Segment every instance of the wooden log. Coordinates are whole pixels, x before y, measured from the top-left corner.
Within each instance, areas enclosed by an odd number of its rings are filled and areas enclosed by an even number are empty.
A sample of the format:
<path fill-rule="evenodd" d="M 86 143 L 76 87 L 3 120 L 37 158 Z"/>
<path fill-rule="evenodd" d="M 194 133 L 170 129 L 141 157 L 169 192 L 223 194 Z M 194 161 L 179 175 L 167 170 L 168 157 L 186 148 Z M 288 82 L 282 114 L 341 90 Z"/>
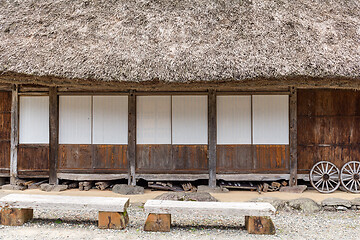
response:
<path fill-rule="evenodd" d="M 147 218 L 146 223 L 145 221 L 144 231 L 163 232 L 170 232 L 171 220 L 171 214 L 154 214 L 150 213 Z"/>
<path fill-rule="evenodd" d="M 89 191 L 92 187 L 92 182 L 88 182 L 87 181 L 83 182 L 79 182 L 79 190 L 82 191 Z"/>
<path fill-rule="evenodd" d="M 110 186 L 110 182 L 96 182 L 95 184 L 96 188 L 102 191 L 109 187 Z"/>
<path fill-rule="evenodd" d="M 215 90 L 211 90 L 209 91 L 208 100 L 208 152 L 209 174 L 209 187 L 216 187 L 216 167 L 217 155 L 216 151 L 217 137 L 217 124 L 216 119 L 217 121 L 216 104 L 216 95 Z"/>
<path fill-rule="evenodd" d="M 29 221 L 33 218 L 33 209 L 27 209 L 9 208 L 2 208 L 0 212 L 0 222 L 2 225 L 15 226 L 19 226 Z"/>
<path fill-rule="evenodd" d="M 50 87 L 49 90 L 49 183 L 52 184 L 58 184 L 57 172 L 58 150 L 58 145 L 59 117 L 59 104 L 57 92 L 57 88 L 55 87 Z"/>
<path fill-rule="evenodd" d="M 289 185 L 292 186 L 296 186 L 297 184 L 297 91 L 295 87 L 291 87 L 290 90 L 290 101 L 289 106 L 290 110 L 289 117 L 289 121 L 290 127 L 289 125 L 290 155 L 290 176 Z"/>
<path fill-rule="evenodd" d="M 18 105 L 19 105 L 18 100 L 18 85 L 13 85 L 12 89 L 12 93 L 11 114 L 11 139 L 10 160 L 10 182 L 11 184 L 15 184 L 15 182 L 18 176 L 17 166 L 17 162 L 18 142 L 19 144 L 18 138 L 19 134 L 18 129 L 19 116 Z"/>
<path fill-rule="evenodd" d="M 245 227 L 249 234 L 267 234 L 272 235 L 276 233 L 275 227 L 270 217 L 266 216 L 259 217 L 255 216 L 246 216 L 245 219 Z"/>
<path fill-rule="evenodd" d="M 127 157 L 129 164 L 129 173 L 128 184 L 131 185 L 136 185 L 135 171 L 136 163 L 136 96 L 134 93 L 134 91 L 130 91 L 130 93 L 128 99 L 128 140 Z"/>
<path fill-rule="evenodd" d="M 100 211 L 98 217 L 98 227 L 102 229 L 124 229 L 127 225 L 129 221 L 129 218 L 127 212 L 106 212 Z"/>

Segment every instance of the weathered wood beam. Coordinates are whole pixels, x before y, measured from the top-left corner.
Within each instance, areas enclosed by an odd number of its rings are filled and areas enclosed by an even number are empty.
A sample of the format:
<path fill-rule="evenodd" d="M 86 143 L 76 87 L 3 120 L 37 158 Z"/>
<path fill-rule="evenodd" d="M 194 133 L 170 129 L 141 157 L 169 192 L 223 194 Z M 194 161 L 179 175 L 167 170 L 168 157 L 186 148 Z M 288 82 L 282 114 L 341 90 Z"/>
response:
<path fill-rule="evenodd" d="M 297 184 L 297 90 L 295 87 L 291 87 L 290 90 L 290 94 L 289 98 L 290 102 L 289 107 L 290 108 L 289 119 L 290 124 L 289 129 L 290 151 L 290 176 L 289 185 L 292 186 L 296 186 Z"/>
<path fill-rule="evenodd" d="M 18 111 L 19 104 L 18 89 L 18 85 L 13 85 L 12 89 L 12 93 L 11 114 L 11 139 L 10 160 L 10 182 L 11 184 L 15 184 L 15 182 L 18 176 L 17 171 L 17 153 L 19 140 L 18 138 L 19 134 L 18 129 L 19 123 L 18 125 L 19 119 L 19 109 Z"/>
<path fill-rule="evenodd" d="M 211 89 L 210 91 L 209 89 L 208 102 L 208 153 L 209 175 L 209 187 L 216 187 L 216 164 L 217 156 L 216 152 L 217 138 L 217 129 L 216 98 L 216 94 L 215 90 Z"/>
<path fill-rule="evenodd" d="M 58 152 L 58 148 L 59 116 L 59 104 L 57 92 L 57 88 L 55 87 L 50 87 L 49 90 L 49 183 L 52 184 L 58 184 L 57 171 Z"/>
<path fill-rule="evenodd" d="M 129 173 L 128 184 L 131 185 L 136 185 L 135 171 L 136 161 L 136 96 L 134 93 L 134 91 L 130 91 L 130 93 L 128 99 L 128 148 L 127 157 L 129 164 Z"/>

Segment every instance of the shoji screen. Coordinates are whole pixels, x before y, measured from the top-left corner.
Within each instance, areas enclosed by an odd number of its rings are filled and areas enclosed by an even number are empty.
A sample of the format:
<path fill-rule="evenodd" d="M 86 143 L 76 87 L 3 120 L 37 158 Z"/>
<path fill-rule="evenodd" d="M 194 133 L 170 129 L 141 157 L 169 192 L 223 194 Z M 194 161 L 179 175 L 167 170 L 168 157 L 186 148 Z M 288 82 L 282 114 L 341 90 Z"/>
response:
<path fill-rule="evenodd" d="M 289 100 L 287 95 L 253 95 L 253 144 L 289 144 L 289 114 L 288 110 L 289 106 Z"/>
<path fill-rule="evenodd" d="M 175 144 L 208 144 L 208 133 L 207 126 L 208 128 L 207 113 L 207 96 L 172 96 L 172 143 Z"/>
<path fill-rule="evenodd" d="M 127 144 L 128 134 L 128 96 L 93 96 L 93 144 Z"/>
<path fill-rule="evenodd" d="M 217 144 L 251 144 L 251 96 L 217 96 Z"/>
<path fill-rule="evenodd" d="M 45 96 L 20 96 L 20 105 L 19 112 L 20 110 L 19 127 L 19 142 L 22 144 L 49 144 L 49 97 Z"/>
<path fill-rule="evenodd" d="M 60 96 L 59 101 L 59 144 L 91 144 L 91 96 Z"/>
<path fill-rule="evenodd" d="M 137 96 L 137 144 L 171 144 L 171 96 Z"/>

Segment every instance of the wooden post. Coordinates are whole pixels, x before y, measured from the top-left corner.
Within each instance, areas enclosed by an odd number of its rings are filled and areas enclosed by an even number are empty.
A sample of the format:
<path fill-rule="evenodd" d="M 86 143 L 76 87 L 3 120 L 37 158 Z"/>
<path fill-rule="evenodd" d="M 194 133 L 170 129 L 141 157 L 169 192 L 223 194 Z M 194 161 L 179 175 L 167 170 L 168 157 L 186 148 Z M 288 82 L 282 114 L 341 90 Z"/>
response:
<path fill-rule="evenodd" d="M 49 90 L 49 183 L 52 184 L 58 184 L 57 171 L 58 149 L 58 141 L 59 119 L 59 104 L 57 92 L 57 88 L 55 87 L 50 87 Z"/>
<path fill-rule="evenodd" d="M 161 232 L 170 232 L 171 222 L 171 214 L 156 214 L 150 213 L 147 218 L 146 223 L 145 221 L 144 231 Z"/>
<path fill-rule="evenodd" d="M 127 156 L 129 164 L 129 173 L 128 184 L 131 185 L 136 185 L 135 173 L 136 159 L 136 95 L 135 95 L 133 90 L 131 90 L 129 95 L 128 102 L 128 141 Z"/>
<path fill-rule="evenodd" d="M 123 229 L 128 225 L 129 219 L 127 212 L 107 212 L 99 211 L 98 216 L 98 227 L 102 229 Z"/>
<path fill-rule="evenodd" d="M 217 137 L 217 127 L 216 100 L 216 94 L 215 90 L 211 89 L 213 90 L 209 90 L 208 101 L 208 153 L 209 175 L 209 187 L 215 188 L 216 186 L 216 165 L 217 155 L 216 151 Z"/>
<path fill-rule="evenodd" d="M 10 161 L 10 182 L 11 184 L 15 184 L 17 177 L 17 162 L 18 140 L 18 129 L 19 113 L 18 106 L 19 102 L 18 93 L 18 85 L 13 85 L 12 88 L 12 95 L 11 116 L 11 140 Z"/>
<path fill-rule="evenodd" d="M 290 102 L 289 106 L 290 110 L 289 117 L 290 126 L 289 126 L 290 154 L 290 178 L 289 185 L 292 186 L 296 186 L 297 184 L 297 91 L 295 87 L 291 87 L 290 90 Z"/>

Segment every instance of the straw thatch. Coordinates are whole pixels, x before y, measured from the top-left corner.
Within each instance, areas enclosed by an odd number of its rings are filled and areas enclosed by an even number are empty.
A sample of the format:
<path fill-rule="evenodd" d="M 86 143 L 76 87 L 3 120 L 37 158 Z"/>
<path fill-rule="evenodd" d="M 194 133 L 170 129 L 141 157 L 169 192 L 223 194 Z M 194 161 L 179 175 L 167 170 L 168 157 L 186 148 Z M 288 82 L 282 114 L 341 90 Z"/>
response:
<path fill-rule="evenodd" d="M 237 0 L 113 0 L 26 0 L 12 1 L 0 0 L 0 78 L 11 73 L 38 76 L 50 76 L 71 79 L 86 79 L 106 81 L 119 81 L 138 82 L 156 79 L 167 82 L 242 80 L 260 78 L 279 78 L 299 76 L 318 77 L 342 77 L 360 79 L 360 4 L 358 0 Z"/>

